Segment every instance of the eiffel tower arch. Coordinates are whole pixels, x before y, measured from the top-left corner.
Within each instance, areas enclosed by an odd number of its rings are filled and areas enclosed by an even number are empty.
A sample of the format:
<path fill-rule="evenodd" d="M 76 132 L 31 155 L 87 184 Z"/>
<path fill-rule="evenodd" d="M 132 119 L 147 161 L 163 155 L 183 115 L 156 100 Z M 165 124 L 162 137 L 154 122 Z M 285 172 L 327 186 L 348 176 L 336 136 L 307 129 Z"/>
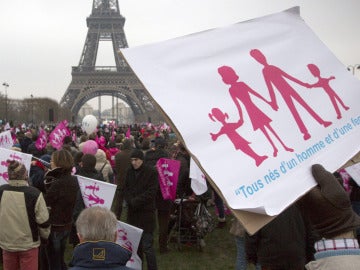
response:
<path fill-rule="evenodd" d="M 123 27 L 126 19 L 120 14 L 118 0 L 93 0 L 92 13 L 86 20 L 88 29 L 86 39 L 78 66 L 73 66 L 71 71 L 72 78 L 71 82 L 61 100 L 60 105 L 64 108 L 69 109 L 72 113 L 72 121 L 76 121 L 77 115 L 81 108 L 86 102 L 95 97 L 106 96 L 110 96 L 121 99 L 129 105 L 135 116 L 135 121 L 162 121 L 162 117 L 141 83 L 121 55 L 118 53 L 121 48 L 127 48 L 128 46 Z M 115 60 L 115 66 L 96 66 L 97 55 L 100 41 L 111 41 Z"/>

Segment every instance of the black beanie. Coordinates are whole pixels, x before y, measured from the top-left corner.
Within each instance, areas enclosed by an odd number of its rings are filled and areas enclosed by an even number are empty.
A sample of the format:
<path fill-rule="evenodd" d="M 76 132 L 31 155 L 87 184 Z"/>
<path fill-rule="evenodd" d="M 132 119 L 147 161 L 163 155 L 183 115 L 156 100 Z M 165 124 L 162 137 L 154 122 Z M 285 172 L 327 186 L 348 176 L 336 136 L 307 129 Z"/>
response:
<path fill-rule="evenodd" d="M 143 160 L 144 160 L 144 154 L 141 150 L 137 149 L 134 149 L 131 153 L 130 158 L 137 158 Z"/>

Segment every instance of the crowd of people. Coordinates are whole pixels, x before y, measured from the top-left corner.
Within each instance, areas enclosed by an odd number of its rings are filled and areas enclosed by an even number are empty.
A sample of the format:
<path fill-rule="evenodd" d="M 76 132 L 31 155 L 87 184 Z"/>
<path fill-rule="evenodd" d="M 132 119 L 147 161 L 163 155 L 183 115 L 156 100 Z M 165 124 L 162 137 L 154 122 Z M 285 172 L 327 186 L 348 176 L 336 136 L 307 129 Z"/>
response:
<path fill-rule="evenodd" d="M 157 253 L 164 254 L 169 252 L 169 226 L 174 205 L 173 201 L 164 199 L 160 190 L 156 163 L 161 158 L 175 159 L 181 162 L 176 197 L 193 200 L 196 196 L 191 188 L 190 169 L 190 156 L 183 144 L 165 130 L 161 131 L 136 125 L 128 135 L 126 129 L 119 128 L 111 131 L 104 125 L 89 135 L 75 129 L 76 136 L 65 136 L 61 149 L 55 149 L 49 143 L 43 150 L 36 147 L 38 132 L 36 128 L 16 131 L 16 141 L 11 149 L 33 155 L 29 174 L 22 162 L 7 160 L 9 180 L 7 185 L 0 186 L 0 244 L 4 269 L 50 269 L 85 269 L 89 268 L 104 269 L 130 269 L 125 266 L 132 254 L 129 250 L 116 244 L 116 221 L 122 220 L 143 230 L 138 251 L 139 256 L 148 270 L 158 270 Z M 311 170 L 318 185 L 253 235 L 249 235 L 236 217 L 230 227 L 230 233 L 234 235 L 237 251 L 235 270 L 245 270 L 253 263 L 257 269 L 268 270 L 290 270 L 313 269 L 360 269 L 360 251 L 358 241 L 360 237 L 360 219 L 359 215 L 360 188 L 351 177 L 345 178 L 341 170 L 331 173 L 320 165 L 314 165 Z M 85 208 L 76 175 L 116 184 L 116 191 L 111 210 L 99 207 Z M 226 228 L 226 205 L 215 189 L 209 188 L 209 202 L 213 202 L 217 209 L 219 229 Z M 73 258 L 68 266 L 64 257 L 68 242 L 74 246 Z M 104 252 L 90 255 L 93 249 Z M 154 243 L 157 239 L 159 248 L 157 252 Z M 94 256 L 105 257 L 98 260 Z"/>

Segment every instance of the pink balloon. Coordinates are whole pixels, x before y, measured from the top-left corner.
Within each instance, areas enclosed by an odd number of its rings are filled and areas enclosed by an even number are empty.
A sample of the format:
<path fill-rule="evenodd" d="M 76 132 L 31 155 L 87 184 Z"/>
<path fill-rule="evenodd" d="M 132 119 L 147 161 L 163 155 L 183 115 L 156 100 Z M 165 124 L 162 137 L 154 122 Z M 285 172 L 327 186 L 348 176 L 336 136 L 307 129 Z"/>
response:
<path fill-rule="evenodd" d="M 85 154 L 91 154 L 95 155 L 98 149 L 98 144 L 93 140 L 86 140 L 88 141 L 84 142 L 82 149 L 82 152 Z"/>

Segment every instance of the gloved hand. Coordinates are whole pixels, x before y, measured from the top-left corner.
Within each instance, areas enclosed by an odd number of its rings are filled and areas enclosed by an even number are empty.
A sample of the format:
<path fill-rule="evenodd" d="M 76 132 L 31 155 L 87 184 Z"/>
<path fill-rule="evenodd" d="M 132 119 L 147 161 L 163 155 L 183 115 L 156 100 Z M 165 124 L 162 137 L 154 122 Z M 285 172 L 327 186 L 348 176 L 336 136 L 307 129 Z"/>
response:
<path fill-rule="evenodd" d="M 350 200 L 348 195 L 344 189 L 332 173 L 325 170 L 322 165 L 316 164 L 312 166 L 312 174 L 318 185 L 312 189 L 300 199 L 299 203 L 301 204 L 306 216 L 309 218 L 315 230 L 316 230 L 320 237 L 329 238 L 335 238 L 337 236 L 353 230 L 360 226 L 360 217 L 352 210 Z"/>

